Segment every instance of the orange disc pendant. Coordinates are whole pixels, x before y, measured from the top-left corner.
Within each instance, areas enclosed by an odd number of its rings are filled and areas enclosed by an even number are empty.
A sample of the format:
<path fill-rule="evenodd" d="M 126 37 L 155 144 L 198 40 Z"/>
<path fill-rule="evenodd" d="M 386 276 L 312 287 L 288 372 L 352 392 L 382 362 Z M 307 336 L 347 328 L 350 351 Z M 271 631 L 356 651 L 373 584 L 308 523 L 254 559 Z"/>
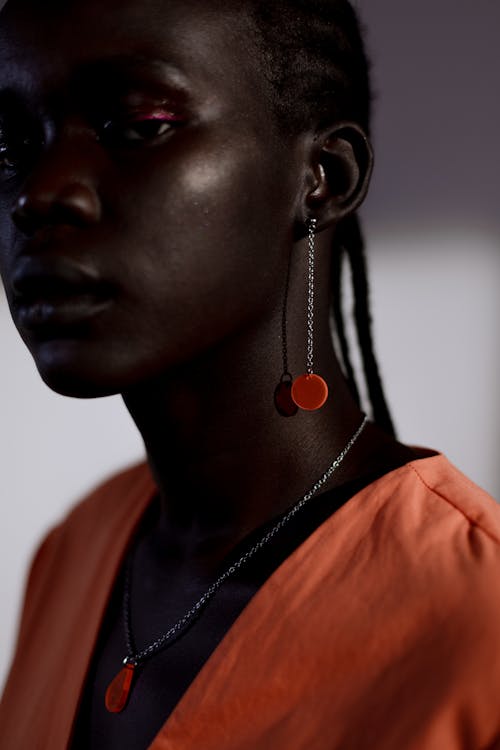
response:
<path fill-rule="evenodd" d="M 120 671 L 107 688 L 105 699 L 105 704 L 108 711 L 114 713 L 120 713 L 126 706 L 131 689 L 135 666 L 136 665 L 127 663 Z"/>
<path fill-rule="evenodd" d="M 314 411 L 320 409 L 325 403 L 328 397 L 328 387 L 324 379 L 318 375 L 314 374 L 304 374 L 294 380 L 291 393 L 294 403 L 300 408 L 307 411 Z"/>

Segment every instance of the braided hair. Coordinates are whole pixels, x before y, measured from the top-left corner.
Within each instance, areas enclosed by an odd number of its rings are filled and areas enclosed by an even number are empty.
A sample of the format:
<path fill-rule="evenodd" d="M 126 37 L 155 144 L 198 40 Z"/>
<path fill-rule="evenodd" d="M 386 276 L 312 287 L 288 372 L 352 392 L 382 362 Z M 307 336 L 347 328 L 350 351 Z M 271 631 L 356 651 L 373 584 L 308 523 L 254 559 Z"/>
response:
<path fill-rule="evenodd" d="M 366 55 L 359 18 L 348 0 L 250 0 L 252 21 L 257 31 L 257 41 L 264 65 L 265 80 L 280 128 L 287 134 L 299 133 L 307 127 L 327 125 L 336 119 L 356 121 L 369 136 L 371 116 L 370 66 Z M 350 266 L 354 298 L 354 319 L 368 393 L 375 422 L 393 436 L 394 427 L 385 397 L 378 365 L 374 351 L 364 242 L 358 217 L 353 214 L 340 222 L 333 238 L 331 273 L 333 300 L 332 313 L 340 349 L 341 363 L 353 397 L 360 403 L 360 397 L 352 363 L 343 307 L 343 265 L 346 260 Z"/>

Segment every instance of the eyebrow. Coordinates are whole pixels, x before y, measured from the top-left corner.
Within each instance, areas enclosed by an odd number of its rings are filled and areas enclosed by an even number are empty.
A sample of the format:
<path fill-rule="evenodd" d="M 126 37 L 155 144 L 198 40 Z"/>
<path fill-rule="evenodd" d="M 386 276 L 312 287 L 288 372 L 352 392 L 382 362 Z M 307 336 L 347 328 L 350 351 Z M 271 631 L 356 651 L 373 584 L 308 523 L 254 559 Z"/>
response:
<path fill-rule="evenodd" d="M 169 61 L 144 55 L 127 53 L 129 54 L 112 55 L 79 63 L 71 72 L 69 79 L 69 88 L 78 87 L 82 92 L 97 93 L 111 89 L 118 95 L 128 88 L 135 78 L 137 84 L 144 88 L 156 91 L 162 86 L 167 86 L 179 93 L 185 93 L 188 86 L 187 77 L 178 66 Z M 0 105 L 21 104 L 25 93 L 30 88 L 23 82 L 20 92 L 11 81 L 6 87 L 0 89 Z"/>
<path fill-rule="evenodd" d="M 128 82 L 137 74 L 141 73 L 155 76 L 164 83 L 168 83 L 176 88 L 183 89 L 187 87 L 187 78 L 178 66 L 165 60 L 157 58 L 152 58 L 137 54 L 129 54 L 125 55 L 112 55 L 80 64 L 73 72 L 70 80 L 85 87 L 97 85 L 98 89 L 110 85 Z"/>

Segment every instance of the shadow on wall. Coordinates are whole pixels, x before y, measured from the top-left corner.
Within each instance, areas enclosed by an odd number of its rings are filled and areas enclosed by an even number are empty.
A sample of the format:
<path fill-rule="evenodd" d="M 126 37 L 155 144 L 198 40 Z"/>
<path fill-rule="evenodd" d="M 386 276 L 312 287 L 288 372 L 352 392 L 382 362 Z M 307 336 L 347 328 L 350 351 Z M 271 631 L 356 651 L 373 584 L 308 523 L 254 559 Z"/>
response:
<path fill-rule="evenodd" d="M 373 139 L 377 158 L 372 188 L 362 212 L 372 274 L 377 344 L 402 439 L 421 439 L 442 449 L 475 480 L 500 497 L 500 474 L 495 446 L 499 443 L 500 396 L 497 385 L 500 375 L 500 352 L 497 344 L 500 315 L 500 190 L 499 186 L 500 164 L 500 101 L 497 96 L 500 55 L 496 32 L 500 26 L 500 4 L 485 0 L 465 4 L 450 0 L 401 3 L 396 0 L 358 0 L 355 4 L 365 22 L 369 52 L 372 60 L 375 92 Z"/>
<path fill-rule="evenodd" d="M 498 136 L 500 129 L 500 99 L 497 95 L 500 54 L 498 31 L 500 24 L 500 4 L 487 0 L 476 0 L 473 4 L 452 0 L 422 0 L 418 3 L 402 3 L 397 0 L 358 0 L 357 5 L 367 26 L 368 44 L 374 66 L 375 98 L 374 137 L 377 159 L 373 189 L 366 208 L 366 217 L 373 228 L 395 224 L 409 229 L 423 227 L 464 227 L 500 239 L 499 185 L 500 155 Z"/>

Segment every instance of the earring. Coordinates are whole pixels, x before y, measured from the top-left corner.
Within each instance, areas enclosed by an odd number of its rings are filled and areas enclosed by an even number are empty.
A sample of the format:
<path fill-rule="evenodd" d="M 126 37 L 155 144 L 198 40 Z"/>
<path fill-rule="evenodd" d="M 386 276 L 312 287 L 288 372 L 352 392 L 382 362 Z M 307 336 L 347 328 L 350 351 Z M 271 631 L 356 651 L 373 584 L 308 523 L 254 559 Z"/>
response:
<path fill-rule="evenodd" d="M 291 392 L 293 377 L 289 371 L 288 354 L 288 322 L 287 318 L 290 277 L 292 250 L 291 248 L 288 261 L 283 303 L 282 316 L 282 358 L 283 368 L 281 377 L 279 382 L 275 389 L 274 396 L 274 404 L 277 411 L 282 417 L 292 417 L 297 414 L 298 408 L 292 399 Z"/>
<path fill-rule="evenodd" d="M 314 373 L 313 365 L 314 345 L 314 272 L 315 250 L 315 232 L 317 223 L 317 219 L 308 219 L 308 293 L 307 316 L 307 356 L 306 373 L 296 378 L 293 382 L 291 392 L 293 402 L 300 408 L 307 411 L 316 411 L 324 405 L 328 397 L 328 386 L 322 377 Z"/>

